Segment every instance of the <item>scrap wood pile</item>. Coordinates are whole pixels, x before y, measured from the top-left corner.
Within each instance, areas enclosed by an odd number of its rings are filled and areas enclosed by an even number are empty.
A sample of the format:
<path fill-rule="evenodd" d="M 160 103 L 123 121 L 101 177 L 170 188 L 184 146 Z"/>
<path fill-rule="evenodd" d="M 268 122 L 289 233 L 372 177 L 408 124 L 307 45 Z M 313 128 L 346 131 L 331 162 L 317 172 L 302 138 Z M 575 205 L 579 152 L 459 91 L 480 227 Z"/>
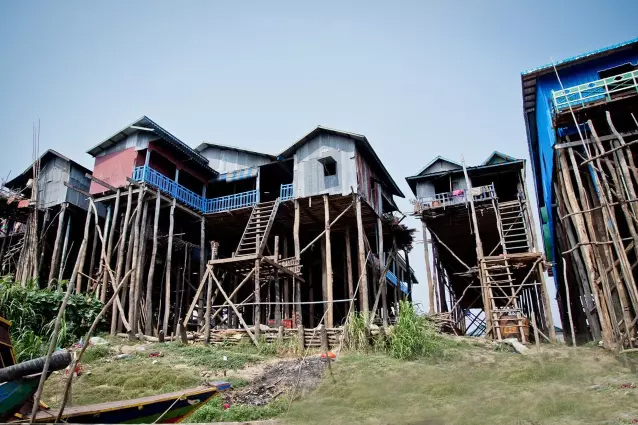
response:
<path fill-rule="evenodd" d="M 294 390 L 295 397 L 300 397 L 316 388 L 322 379 L 327 362 L 317 356 L 302 359 L 286 360 L 275 363 L 266 367 L 263 373 L 244 388 L 224 394 L 224 401 L 230 404 L 247 404 L 257 406 L 263 406 L 287 392 Z"/>
<path fill-rule="evenodd" d="M 434 325 L 437 332 L 442 333 L 452 333 L 456 335 L 458 334 L 455 326 L 455 322 L 453 321 L 449 312 L 441 312 L 426 316 Z"/>

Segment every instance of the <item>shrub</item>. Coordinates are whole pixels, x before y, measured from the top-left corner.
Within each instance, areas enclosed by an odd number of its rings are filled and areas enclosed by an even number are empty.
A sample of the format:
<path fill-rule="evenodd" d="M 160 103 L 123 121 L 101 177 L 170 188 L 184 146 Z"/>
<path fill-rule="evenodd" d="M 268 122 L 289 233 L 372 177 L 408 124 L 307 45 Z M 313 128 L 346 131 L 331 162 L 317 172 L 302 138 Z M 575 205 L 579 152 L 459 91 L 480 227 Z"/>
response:
<path fill-rule="evenodd" d="M 55 319 L 64 297 L 64 292 L 51 289 L 40 289 L 32 282 L 24 286 L 14 283 L 10 277 L 5 277 L 0 280 L 0 315 L 12 322 L 11 335 L 18 362 L 28 360 L 43 355 L 43 348 L 48 342 L 53 331 Z M 99 300 L 89 295 L 81 294 L 72 294 L 69 299 L 61 325 L 57 340 L 57 347 L 63 347 L 77 341 L 85 334 L 99 313 L 103 305 Z"/>
<path fill-rule="evenodd" d="M 417 313 L 412 303 L 403 301 L 399 305 L 399 315 L 397 323 L 391 330 L 388 351 L 391 356 L 398 359 L 409 360 L 419 357 L 433 357 L 440 356 L 443 352 L 443 345 L 440 337 L 436 332 L 434 324 L 424 316 Z"/>

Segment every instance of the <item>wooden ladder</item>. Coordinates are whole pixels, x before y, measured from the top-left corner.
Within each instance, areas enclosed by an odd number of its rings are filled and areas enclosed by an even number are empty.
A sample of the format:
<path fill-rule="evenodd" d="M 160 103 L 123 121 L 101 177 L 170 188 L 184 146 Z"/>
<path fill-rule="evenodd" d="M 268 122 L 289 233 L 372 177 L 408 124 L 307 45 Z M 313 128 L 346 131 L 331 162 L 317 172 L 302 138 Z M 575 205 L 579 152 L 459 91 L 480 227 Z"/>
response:
<path fill-rule="evenodd" d="M 530 252 L 530 244 L 526 220 L 525 220 L 520 200 L 514 201 L 503 202 L 498 204 L 498 211 L 501 220 L 502 234 L 504 246 L 504 252 L 511 253 Z"/>
<path fill-rule="evenodd" d="M 278 209 L 280 199 L 278 198 L 274 201 L 263 202 L 254 205 L 252 212 L 235 253 L 235 257 L 254 255 L 255 254 L 261 255 L 264 249 Z"/>

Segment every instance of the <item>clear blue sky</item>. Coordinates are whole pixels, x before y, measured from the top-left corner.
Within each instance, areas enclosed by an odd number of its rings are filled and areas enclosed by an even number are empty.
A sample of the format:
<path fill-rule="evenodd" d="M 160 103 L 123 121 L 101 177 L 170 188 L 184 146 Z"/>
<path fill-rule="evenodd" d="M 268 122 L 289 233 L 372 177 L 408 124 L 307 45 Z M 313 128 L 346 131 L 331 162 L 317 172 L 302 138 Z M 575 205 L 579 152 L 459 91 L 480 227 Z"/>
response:
<path fill-rule="evenodd" d="M 406 195 L 412 195 L 404 179 L 439 154 L 458 160 L 463 153 L 468 164 L 479 163 L 495 149 L 520 158 L 528 158 L 522 109 L 520 71 L 635 37 L 638 1 L 520 1 L 408 2 L 336 1 L 172 2 L 158 1 L 60 2 L 0 0 L 0 176 L 22 171 L 31 161 L 32 122 L 41 119 L 41 151 L 51 147 L 89 167 L 93 162 L 84 151 L 145 114 L 193 147 L 204 140 L 277 153 L 318 124 L 365 134 Z M 421 282 L 425 282 L 422 245 L 417 245 L 411 260 Z M 426 286 L 416 288 L 416 299 L 426 303 Z M 411 209 L 408 200 L 398 200 L 403 211 Z"/>

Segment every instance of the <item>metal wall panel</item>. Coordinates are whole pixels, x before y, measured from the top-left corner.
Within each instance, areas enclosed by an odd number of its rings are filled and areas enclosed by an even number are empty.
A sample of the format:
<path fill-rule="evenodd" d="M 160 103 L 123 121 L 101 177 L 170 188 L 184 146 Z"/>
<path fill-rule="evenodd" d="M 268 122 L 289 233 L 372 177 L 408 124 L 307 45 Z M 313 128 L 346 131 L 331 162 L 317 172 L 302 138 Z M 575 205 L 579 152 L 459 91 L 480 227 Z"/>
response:
<path fill-rule="evenodd" d="M 66 199 L 66 187 L 63 182 L 68 181 L 69 171 L 69 163 L 65 160 L 55 156 L 53 159 L 45 163 L 41 164 L 40 172 L 38 182 L 38 203 L 41 208 L 46 208 L 64 203 Z"/>
<path fill-rule="evenodd" d="M 135 150 L 147 149 L 149 141 L 155 140 L 159 138 L 159 137 L 151 132 L 145 131 L 140 131 L 131 134 L 121 141 L 106 149 L 99 154 L 95 158 L 121 151 L 130 148 L 135 148 Z"/>
<path fill-rule="evenodd" d="M 344 137 L 328 134 L 319 134 L 318 136 L 304 144 L 294 154 L 294 194 L 295 198 L 312 196 L 322 194 L 337 194 L 346 195 L 351 193 L 351 187 L 356 189 L 356 181 L 355 145 L 352 140 Z M 319 160 L 331 157 L 336 161 L 336 176 L 324 176 L 324 164 Z"/>
<path fill-rule="evenodd" d="M 416 188 L 417 198 L 421 198 L 433 196 L 435 195 L 435 188 L 433 183 L 429 182 L 418 182 L 416 186 Z"/>
<path fill-rule="evenodd" d="M 255 155 L 247 152 L 242 152 L 230 149 L 226 149 L 210 146 L 200 152 L 209 162 L 210 167 L 221 174 L 235 171 L 243 169 L 255 167 L 272 162 L 269 158 L 259 155 Z"/>

